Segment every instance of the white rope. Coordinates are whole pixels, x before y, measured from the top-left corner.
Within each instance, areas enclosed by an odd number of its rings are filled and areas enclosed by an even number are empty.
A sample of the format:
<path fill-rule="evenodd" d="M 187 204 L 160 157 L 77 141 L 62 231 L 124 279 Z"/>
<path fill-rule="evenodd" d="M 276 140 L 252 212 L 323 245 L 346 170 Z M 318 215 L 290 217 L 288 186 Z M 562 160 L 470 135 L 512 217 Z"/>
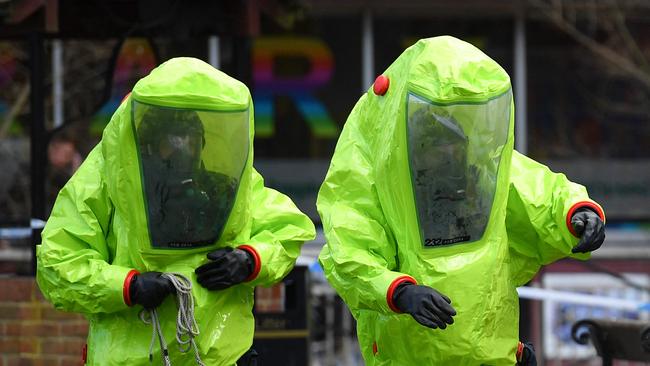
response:
<path fill-rule="evenodd" d="M 194 339 L 199 333 L 198 326 L 194 317 L 194 300 L 191 292 L 192 286 L 191 281 L 186 277 L 178 273 L 164 273 L 160 276 L 167 278 L 174 285 L 178 311 L 176 326 L 176 339 L 179 345 L 179 349 L 181 353 L 185 353 L 193 348 L 196 363 L 200 366 L 205 366 L 200 357 L 199 351 Z M 148 310 L 149 318 L 146 317 L 147 313 L 144 308 L 140 313 L 140 319 L 147 324 L 152 324 L 152 338 L 149 350 L 149 358 L 151 363 L 153 359 L 153 347 L 157 336 L 163 359 L 164 366 L 171 366 L 167 345 L 163 335 L 156 309 Z"/>
<path fill-rule="evenodd" d="M 139 314 L 140 319 L 146 324 L 152 324 L 153 331 L 149 349 L 149 361 L 152 362 L 153 360 L 153 347 L 157 336 L 160 346 L 161 350 L 161 354 L 163 358 L 163 362 L 164 366 L 171 366 L 171 362 L 169 358 L 168 350 L 166 342 L 163 335 L 162 330 L 160 326 L 158 315 L 156 309 L 152 309 L 148 312 L 144 308 Z M 149 316 L 147 319 L 147 313 Z"/>

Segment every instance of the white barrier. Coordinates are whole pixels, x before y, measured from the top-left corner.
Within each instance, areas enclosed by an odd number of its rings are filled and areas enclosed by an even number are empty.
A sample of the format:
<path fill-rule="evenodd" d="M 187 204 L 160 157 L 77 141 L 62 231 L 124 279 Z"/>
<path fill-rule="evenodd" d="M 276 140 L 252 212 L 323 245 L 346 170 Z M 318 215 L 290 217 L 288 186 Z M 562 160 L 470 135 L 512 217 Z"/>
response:
<path fill-rule="evenodd" d="M 617 298 L 591 295 L 582 294 L 578 293 L 563 291 L 550 290 L 546 289 L 522 286 L 516 289 L 520 298 L 560 302 L 594 306 L 599 306 L 618 309 L 636 311 L 650 311 L 650 303 L 638 301 Z"/>

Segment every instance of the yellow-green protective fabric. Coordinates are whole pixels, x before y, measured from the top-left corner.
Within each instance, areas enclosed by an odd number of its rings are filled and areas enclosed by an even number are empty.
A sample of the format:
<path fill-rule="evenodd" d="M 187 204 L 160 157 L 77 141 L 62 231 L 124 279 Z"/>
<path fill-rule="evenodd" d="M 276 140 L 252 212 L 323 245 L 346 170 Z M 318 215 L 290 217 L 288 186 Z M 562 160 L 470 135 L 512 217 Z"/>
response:
<path fill-rule="evenodd" d="M 280 280 L 292 269 L 303 242 L 312 239 L 315 234 L 313 223 L 297 209 L 288 197 L 264 186 L 263 178 L 253 167 L 253 107 L 249 91 L 245 85 L 197 59 L 177 58 L 164 63 L 138 82 L 129 98 L 119 106 L 105 130 L 102 139 L 60 193 L 42 235 L 42 244 L 37 247 L 38 264 L 37 281 L 43 293 L 58 309 L 83 313 L 90 321 L 87 365 L 147 365 L 152 328 L 137 317 L 142 306 L 127 307 L 122 296 L 125 277 L 130 270 L 172 272 L 181 273 L 192 280 L 195 303 L 195 316 L 201 334 L 195 339 L 205 365 L 232 365 L 252 344 L 254 325 L 252 311 L 254 286 L 271 284 Z M 220 239 L 211 246 L 192 249 L 153 249 L 149 241 L 139 161 L 131 121 L 131 108 L 133 100 L 151 105 L 212 111 L 249 110 L 250 139 L 248 156 L 234 206 Z M 207 261 L 206 254 L 218 247 L 251 245 L 261 257 L 261 270 L 254 280 L 220 291 L 209 291 L 197 284 L 194 269 Z M 175 338 L 177 309 L 174 299 L 171 295 L 158 307 L 163 333 L 169 345 L 169 353 L 173 365 L 195 365 L 193 353 L 180 354 Z M 157 342 L 154 346 L 154 363 L 160 363 L 160 351 Z"/>
<path fill-rule="evenodd" d="M 519 309 L 516 288 L 531 279 L 540 266 L 569 255 L 577 242 L 566 226 L 566 216 L 572 205 L 589 199 L 584 187 L 568 181 L 564 175 L 551 172 L 544 166 L 513 151 L 514 103 L 505 104 L 510 110 L 509 131 L 498 169 L 497 186 L 487 228 L 479 241 L 431 248 L 423 246 L 409 169 L 406 105 L 410 92 L 442 105 L 457 105 L 482 103 L 510 91 L 510 78 L 498 64 L 472 45 L 447 36 L 421 40 L 406 50 L 384 73 L 391 82 L 385 96 L 375 95 L 371 89 L 360 98 L 347 120 L 339 140 L 326 178 L 320 189 L 317 203 L 327 241 L 319 258 L 327 278 L 351 309 L 358 322 L 358 337 L 366 365 L 514 365 L 518 334 Z M 445 330 L 435 330 L 419 325 L 409 314 L 397 314 L 389 308 L 387 296 L 391 283 L 404 275 L 412 276 L 419 284 L 429 286 L 448 296 L 457 312 L 454 323 Z M 476 135 L 478 130 L 467 132 L 469 139 L 491 137 Z M 584 259 L 588 255 L 574 255 Z"/>

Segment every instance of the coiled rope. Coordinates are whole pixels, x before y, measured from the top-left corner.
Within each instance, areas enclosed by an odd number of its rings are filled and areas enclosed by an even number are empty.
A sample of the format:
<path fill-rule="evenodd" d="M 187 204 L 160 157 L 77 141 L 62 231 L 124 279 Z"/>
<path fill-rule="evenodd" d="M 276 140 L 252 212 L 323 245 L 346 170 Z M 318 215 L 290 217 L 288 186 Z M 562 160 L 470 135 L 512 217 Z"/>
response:
<path fill-rule="evenodd" d="M 194 349 L 194 354 L 197 365 L 201 366 L 205 366 L 200 357 L 199 351 L 194 339 L 199 333 L 198 326 L 194 317 L 194 300 L 191 292 L 192 286 L 191 281 L 186 277 L 178 273 L 164 273 L 160 276 L 167 278 L 171 282 L 175 289 L 176 299 L 178 311 L 176 326 L 176 339 L 179 345 L 179 349 L 181 353 L 187 353 L 190 349 Z M 164 365 L 171 366 L 167 344 L 164 338 L 157 311 L 155 308 L 149 310 L 143 309 L 139 314 L 140 319 L 146 324 L 152 324 L 152 337 L 149 350 L 149 361 L 153 362 L 153 349 L 156 338 L 158 338 Z"/>

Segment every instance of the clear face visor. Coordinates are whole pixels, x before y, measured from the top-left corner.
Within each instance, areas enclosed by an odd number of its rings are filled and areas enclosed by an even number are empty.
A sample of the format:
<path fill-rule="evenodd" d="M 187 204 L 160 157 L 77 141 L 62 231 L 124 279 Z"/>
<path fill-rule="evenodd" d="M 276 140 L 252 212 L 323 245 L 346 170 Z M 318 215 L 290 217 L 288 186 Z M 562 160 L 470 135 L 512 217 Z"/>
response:
<path fill-rule="evenodd" d="M 511 91 L 484 103 L 468 104 L 439 105 L 412 93 L 408 97 L 407 114 L 408 148 L 410 169 L 423 245 L 427 247 L 433 247 L 480 240 L 487 226 L 496 189 L 497 174 L 502 151 L 507 139 L 510 117 Z"/>
<path fill-rule="evenodd" d="M 232 210 L 241 178 L 248 156 L 249 145 L 248 110 L 232 112 L 200 111 L 153 106 L 134 101 L 132 118 L 138 146 L 151 245 L 156 248 L 192 248 L 211 244 L 218 240 Z"/>

